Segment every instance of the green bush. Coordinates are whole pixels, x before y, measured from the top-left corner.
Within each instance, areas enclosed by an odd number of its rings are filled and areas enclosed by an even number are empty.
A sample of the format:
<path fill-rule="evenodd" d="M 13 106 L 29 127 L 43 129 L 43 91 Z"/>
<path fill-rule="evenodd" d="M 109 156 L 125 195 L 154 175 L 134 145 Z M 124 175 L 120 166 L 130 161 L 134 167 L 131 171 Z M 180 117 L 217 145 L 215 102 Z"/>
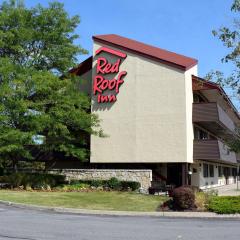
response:
<path fill-rule="evenodd" d="M 208 204 L 208 210 L 219 214 L 231 214 L 240 213 L 240 196 L 216 196 L 211 198 Z"/>
<path fill-rule="evenodd" d="M 207 209 L 208 204 L 209 200 L 210 199 L 208 194 L 204 192 L 195 192 L 195 205 L 198 210 L 202 211 L 206 211 Z"/>
<path fill-rule="evenodd" d="M 48 186 L 53 187 L 57 190 L 61 190 L 72 191 L 76 190 L 77 191 L 84 187 L 85 188 L 94 187 L 98 188 L 99 187 L 107 187 L 114 190 L 124 190 L 122 191 L 130 190 L 134 191 L 140 188 L 140 183 L 133 181 L 120 181 L 116 178 L 112 178 L 108 180 L 71 180 L 69 184 L 65 184 L 65 176 L 63 175 L 52 174 L 42 173 L 13 173 L 9 175 L 0 176 L 0 182 L 5 183 L 9 183 L 11 187 L 15 188 L 21 186 L 25 188 L 40 189 L 47 189 Z"/>
<path fill-rule="evenodd" d="M 97 187 L 95 188 L 103 186 L 105 181 L 101 180 L 71 180 L 70 183 L 70 185 L 82 184 L 86 184 L 92 187 Z"/>
<path fill-rule="evenodd" d="M 194 193 L 192 189 L 188 187 L 177 187 L 179 188 L 175 188 L 172 193 L 173 201 L 173 205 L 175 209 L 183 210 L 188 209 L 192 209 L 194 206 L 195 201 L 195 197 Z"/>
<path fill-rule="evenodd" d="M 120 181 L 116 178 L 112 178 L 108 180 L 72 180 L 70 181 L 70 185 L 81 184 L 86 184 L 92 187 L 108 187 L 114 190 L 128 190 L 130 189 L 134 191 L 140 188 L 140 184 L 139 182 L 131 181 Z"/>
<path fill-rule="evenodd" d="M 133 191 L 138 190 L 141 186 L 139 182 L 131 181 L 121 181 L 121 184 L 122 190 L 128 190 L 129 188 Z"/>
<path fill-rule="evenodd" d="M 0 167 L 0 176 L 3 176 L 4 174 L 4 168 Z"/>
<path fill-rule="evenodd" d="M 66 184 L 56 187 L 55 190 L 66 191 L 80 191 L 84 189 L 86 189 L 90 187 L 90 185 L 85 183 L 77 183 L 75 184 Z"/>
<path fill-rule="evenodd" d="M 121 188 L 121 183 L 117 178 L 113 177 L 107 181 L 107 186 L 112 189 L 115 190 L 120 190 Z"/>
<path fill-rule="evenodd" d="M 44 188 L 47 186 L 53 187 L 57 185 L 65 182 L 65 176 L 61 175 L 50 174 L 40 173 L 12 173 L 12 174 L 4 176 L 0 178 L 0 181 L 7 183 L 8 183 L 13 187 L 17 187 L 22 186 L 26 187 L 29 186 L 35 189 L 39 189 Z"/>
<path fill-rule="evenodd" d="M 104 181 L 100 180 L 91 180 L 90 183 L 88 183 L 90 186 L 98 188 L 96 187 L 100 187 L 104 185 Z"/>

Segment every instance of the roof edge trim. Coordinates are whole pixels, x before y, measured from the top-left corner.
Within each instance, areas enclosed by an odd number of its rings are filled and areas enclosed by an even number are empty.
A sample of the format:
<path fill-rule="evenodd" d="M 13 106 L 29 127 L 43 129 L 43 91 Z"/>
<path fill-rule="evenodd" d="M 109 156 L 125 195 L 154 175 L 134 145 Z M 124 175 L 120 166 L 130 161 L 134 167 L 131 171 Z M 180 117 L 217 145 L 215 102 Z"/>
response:
<path fill-rule="evenodd" d="M 181 65 L 170 61 L 165 60 L 160 58 L 143 52 L 130 48 L 121 45 L 113 42 L 101 39 L 100 39 L 96 36 L 94 36 L 92 37 L 94 41 L 105 44 L 115 47 L 117 47 L 123 50 L 125 50 L 129 52 L 131 52 L 144 57 L 161 63 L 172 67 L 175 68 L 179 69 L 183 71 L 186 71 L 198 64 L 198 60 L 194 59 L 195 61 L 194 63 L 188 66 Z"/>

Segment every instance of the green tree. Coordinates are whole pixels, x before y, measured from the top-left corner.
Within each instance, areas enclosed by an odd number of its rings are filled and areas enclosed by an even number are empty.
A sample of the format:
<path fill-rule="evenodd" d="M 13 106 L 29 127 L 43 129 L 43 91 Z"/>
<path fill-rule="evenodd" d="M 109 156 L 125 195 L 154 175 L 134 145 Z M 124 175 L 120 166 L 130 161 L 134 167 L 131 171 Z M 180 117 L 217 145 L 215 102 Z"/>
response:
<path fill-rule="evenodd" d="M 239 103 L 240 99 L 240 20 L 239 16 L 240 10 L 240 0 L 234 0 L 230 10 L 237 15 L 233 22 L 233 26 L 229 27 L 223 27 L 218 30 L 213 30 L 213 35 L 217 37 L 221 42 L 222 40 L 223 45 L 229 49 L 229 53 L 220 60 L 224 63 L 233 65 L 233 70 L 230 76 L 225 76 L 223 72 L 219 71 L 213 71 L 209 73 L 206 77 L 208 80 L 212 79 L 217 82 L 224 87 L 230 87 L 232 93 L 231 97 Z M 235 152 L 240 152 L 240 141 L 236 139 L 229 142 L 229 144 Z M 240 129 L 235 129 L 238 131 L 240 136 Z"/>
<path fill-rule="evenodd" d="M 79 36 L 74 32 L 80 21 L 78 16 L 69 17 L 64 8 L 63 4 L 56 2 L 51 3 L 46 8 L 39 5 L 32 8 L 25 8 L 23 1 L 13 1 L 3 2 L 0 6 L 0 161 L 11 161 L 15 163 L 21 160 L 56 160 L 60 158 L 86 160 L 89 156 L 89 135 L 93 134 L 101 136 L 102 132 L 99 125 L 98 117 L 90 112 L 90 98 L 79 91 L 79 84 L 81 80 L 77 77 L 68 74 L 68 70 L 76 64 L 78 55 L 86 53 L 84 49 L 73 43 Z"/>
<path fill-rule="evenodd" d="M 224 76 L 224 74 L 220 71 L 210 72 L 212 73 L 208 74 L 207 78 L 213 78 L 219 83 L 223 86 L 227 87 L 231 87 L 234 92 L 234 96 L 240 99 L 240 20 L 239 16 L 240 10 L 240 0 L 234 0 L 230 10 L 238 16 L 234 18 L 233 25 L 230 29 L 230 27 L 223 27 L 218 30 L 213 30 L 212 32 L 214 36 L 218 37 L 219 40 L 222 41 L 223 45 L 229 49 L 229 53 L 220 60 L 224 63 L 230 63 L 233 68 L 234 69 L 230 75 L 231 76 Z"/>

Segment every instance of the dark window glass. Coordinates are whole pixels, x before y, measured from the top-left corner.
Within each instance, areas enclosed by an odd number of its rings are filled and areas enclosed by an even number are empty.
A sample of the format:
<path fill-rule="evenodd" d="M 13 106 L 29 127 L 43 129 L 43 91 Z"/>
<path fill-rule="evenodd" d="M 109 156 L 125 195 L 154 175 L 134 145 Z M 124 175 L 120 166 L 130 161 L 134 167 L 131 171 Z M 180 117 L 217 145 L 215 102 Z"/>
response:
<path fill-rule="evenodd" d="M 197 127 L 194 127 L 194 139 L 199 139 L 199 132 Z"/>
<path fill-rule="evenodd" d="M 199 139 L 204 140 L 204 139 L 208 139 L 208 133 L 204 131 L 200 130 L 199 133 Z"/>
<path fill-rule="evenodd" d="M 214 177 L 214 166 L 213 165 L 209 165 L 209 173 L 210 177 Z"/>
<path fill-rule="evenodd" d="M 205 101 L 202 96 L 201 96 L 198 94 L 194 94 L 193 97 L 194 103 L 198 103 L 205 102 Z"/>
<path fill-rule="evenodd" d="M 207 132 L 200 129 L 196 127 L 194 127 L 194 139 L 201 140 L 208 139 L 209 137 L 208 133 Z"/>
<path fill-rule="evenodd" d="M 223 170 L 222 166 L 218 166 L 218 176 L 221 177 L 223 176 Z"/>
<path fill-rule="evenodd" d="M 205 178 L 208 177 L 208 164 L 203 164 L 203 175 Z"/>
<path fill-rule="evenodd" d="M 199 95 L 195 94 L 194 93 L 193 98 L 194 103 L 199 103 Z"/>
<path fill-rule="evenodd" d="M 237 169 L 235 168 L 233 168 L 233 176 L 236 177 L 237 175 Z"/>
<path fill-rule="evenodd" d="M 224 167 L 223 172 L 225 177 L 229 177 L 230 173 L 230 168 L 226 167 Z"/>

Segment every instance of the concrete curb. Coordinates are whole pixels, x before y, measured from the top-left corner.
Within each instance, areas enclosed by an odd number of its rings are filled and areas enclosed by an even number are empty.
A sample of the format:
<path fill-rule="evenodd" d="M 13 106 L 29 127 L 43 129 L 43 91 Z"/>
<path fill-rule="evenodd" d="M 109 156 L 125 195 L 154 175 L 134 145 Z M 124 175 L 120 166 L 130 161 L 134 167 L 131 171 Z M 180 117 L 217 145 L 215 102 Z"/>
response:
<path fill-rule="evenodd" d="M 99 210 L 77 209 L 69 208 L 53 207 L 49 207 L 33 205 L 24 204 L 5 201 L 0 200 L 0 204 L 7 206 L 12 206 L 18 208 L 33 210 L 44 211 L 50 211 L 58 213 L 66 213 L 73 214 L 86 215 L 113 216 L 124 216 L 131 217 L 129 216 L 135 217 L 133 216 L 152 217 L 161 217 L 182 218 L 203 218 L 210 219 L 208 218 L 219 219 L 233 219 L 240 220 L 240 214 L 228 214 L 220 215 L 215 213 L 209 212 L 162 212 L 164 211 L 158 212 L 141 212 L 119 211 L 113 211 Z"/>

